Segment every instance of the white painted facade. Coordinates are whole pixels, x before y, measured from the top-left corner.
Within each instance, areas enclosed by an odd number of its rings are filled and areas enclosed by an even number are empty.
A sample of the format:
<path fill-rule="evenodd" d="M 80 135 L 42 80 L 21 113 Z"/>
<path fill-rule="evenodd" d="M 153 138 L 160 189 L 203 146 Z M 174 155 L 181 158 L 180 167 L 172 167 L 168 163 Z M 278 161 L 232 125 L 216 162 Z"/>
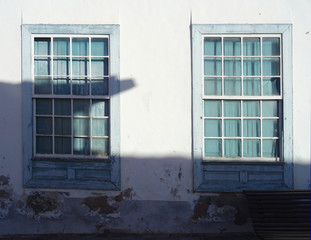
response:
<path fill-rule="evenodd" d="M 294 189 L 310 189 L 311 101 L 311 0 L 305 0 L 182 0 L 77 0 L 43 0 L 0 0 L 0 114 L 0 175 L 8 176 L 14 197 L 18 198 L 24 194 L 43 189 L 31 189 L 23 187 L 21 92 L 21 73 L 23 67 L 21 63 L 21 24 L 120 24 L 120 69 L 121 91 L 120 98 L 121 190 L 132 188 L 132 200 L 153 201 L 185 201 L 191 204 L 201 195 L 193 192 L 192 125 L 192 99 L 191 24 L 292 24 L 293 102 L 293 135 Z M 115 195 L 114 191 L 75 190 L 64 190 L 73 198 L 83 198 L 94 194 Z M 127 90 L 126 80 L 132 80 L 135 85 Z"/>

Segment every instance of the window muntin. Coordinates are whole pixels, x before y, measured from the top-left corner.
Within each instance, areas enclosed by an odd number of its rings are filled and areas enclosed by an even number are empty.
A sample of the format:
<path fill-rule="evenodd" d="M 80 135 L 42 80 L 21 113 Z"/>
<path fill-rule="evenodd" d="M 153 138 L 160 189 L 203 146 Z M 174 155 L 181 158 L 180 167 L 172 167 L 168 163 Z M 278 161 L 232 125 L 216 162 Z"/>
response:
<path fill-rule="evenodd" d="M 38 35 L 33 37 L 33 64 L 34 68 L 33 72 L 34 88 L 33 96 L 34 120 L 35 125 L 34 132 L 34 152 L 36 156 L 53 156 L 58 155 L 92 157 L 96 156 L 105 157 L 109 156 L 109 140 L 110 136 L 109 123 L 110 115 L 109 111 L 110 101 L 110 97 L 108 88 L 109 80 L 109 36 L 105 35 L 87 36 L 67 36 L 63 35 L 47 36 Z"/>
<path fill-rule="evenodd" d="M 282 107 L 282 82 L 281 35 L 204 35 L 203 40 L 203 89 L 202 93 L 203 107 L 203 160 L 232 159 L 280 160 L 280 141 L 281 127 L 280 115 Z"/>

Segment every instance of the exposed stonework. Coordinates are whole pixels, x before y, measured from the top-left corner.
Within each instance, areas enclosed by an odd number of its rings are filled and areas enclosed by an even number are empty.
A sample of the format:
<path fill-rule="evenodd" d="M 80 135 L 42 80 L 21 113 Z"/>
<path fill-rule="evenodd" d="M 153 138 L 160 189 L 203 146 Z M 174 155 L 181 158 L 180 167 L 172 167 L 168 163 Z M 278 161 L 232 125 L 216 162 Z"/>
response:
<path fill-rule="evenodd" d="M 11 187 L 9 183 L 9 177 L 3 176 L 5 175 L 0 175 L 0 219 L 2 219 L 6 217 L 9 213 L 9 211 L 13 203 L 12 196 L 12 191 Z"/>
<path fill-rule="evenodd" d="M 44 218 L 51 219 L 58 219 L 62 217 L 63 213 L 63 197 L 61 193 L 53 192 L 35 192 L 25 197 L 23 200 L 18 201 L 17 206 L 18 204 L 17 211 L 21 214 L 36 219 Z"/>

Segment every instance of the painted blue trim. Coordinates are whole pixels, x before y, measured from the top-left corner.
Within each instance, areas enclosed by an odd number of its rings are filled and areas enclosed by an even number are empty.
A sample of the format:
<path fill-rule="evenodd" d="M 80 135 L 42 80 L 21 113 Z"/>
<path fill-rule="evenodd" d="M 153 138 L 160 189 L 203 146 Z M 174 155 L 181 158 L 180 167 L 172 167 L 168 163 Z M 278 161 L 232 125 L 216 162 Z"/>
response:
<path fill-rule="evenodd" d="M 76 25 L 26 24 L 21 26 L 22 38 L 22 129 L 24 178 L 24 187 L 64 188 L 97 189 L 116 190 L 120 190 L 121 186 L 120 181 L 120 89 L 120 25 Z M 33 146 L 32 94 L 33 90 L 32 73 L 32 43 L 31 38 L 33 34 L 71 34 L 110 35 L 110 72 L 111 80 L 109 84 L 111 96 L 110 104 L 110 117 L 111 121 L 110 132 L 111 139 L 110 144 L 110 163 L 94 163 L 94 169 L 90 168 L 89 159 L 78 163 L 73 163 L 68 159 L 60 163 L 55 162 L 54 164 L 45 162 L 34 164 L 33 153 Z M 80 180 L 72 179 L 73 169 L 78 167 L 81 169 L 87 169 L 90 171 L 107 173 L 106 175 L 93 180 Z M 50 166 L 51 172 L 60 173 L 60 169 L 67 169 L 68 178 L 62 180 L 58 179 L 34 177 L 40 169 L 48 169 Z M 40 165 L 42 167 L 35 167 Z"/>
<path fill-rule="evenodd" d="M 194 190 L 203 192 L 210 191 L 210 192 L 217 191 L 225 192 L 226 191 L 233 191 L 275 189 L 293 189 L 293 97 L 292 88 L 293 84 L 292 61 L 292 24 L 194 24 L 191 26 L 192 42 L 192 79 L 193 93 L 192 102 L 193 110 L 192 114 L 193 128 L 193 146 L 194 174 Z M 205 177 L 207 173 L 204 167 L 212 163 L 202 161 L 203 148 L 202 127 L 202 111 L 203 107 L 202 94 L 202 52 L 202 36 L 205 34 L 281 34 L 282 38 L 283 52 L 283 118 L 282 159 L 284 166 L 282 183 L 278 182 L 272 183 L 266 183 L 262 182 L 242 184 L 236 184 L 228 182 L 207 181 Z M 233 163 L 221 162 L 228 169 L 232 169 Z M 264 164 L 263 162 L 253 163 L 258 165 L 248 168 L 258 167 Z M 240 176 L 241 180 L 244 172 L 241 169 Z"/>

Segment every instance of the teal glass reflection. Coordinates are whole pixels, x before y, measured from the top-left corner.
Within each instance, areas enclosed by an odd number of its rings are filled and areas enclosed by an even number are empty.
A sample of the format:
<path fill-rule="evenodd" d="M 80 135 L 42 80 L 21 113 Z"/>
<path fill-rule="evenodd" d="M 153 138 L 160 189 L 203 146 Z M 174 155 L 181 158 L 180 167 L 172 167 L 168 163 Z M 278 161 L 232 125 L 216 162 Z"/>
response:
<path fill-rule="evenodd" d="M 221 101 L 219 100 L 205 100 L 204 103 L 204 116 L 207 117 L 221 117 Z"/>
<path fill-rule="evenodd" d="M 53 80 L 53 93 L 59 95 L 65 95 L 70 94 L 70 87 L 71 89 L 70 82 L 70 78 L 68 77 L 54 77 Z"/>
<path fill-rule="evenodd" d="M 263 78 L 263 95 L 269 96 L 270 95 L 280 95 L 280 78 Z"/>
<path fill-rule="evenodd" d="M 260 58 L 244 58 L 243 61 L 243 72 L 244 76 L 260 76 L 261 74 L 261 63 Z"/>
<path fill-rule="evenodd" d="M 262 111 L 263 117 L 278 117 L 279 115 L 278 105 L 278 101 L 274 100 L 276 101 L 262 101 Z"/>
<path fill-rule="evenodd" d="M 243 85 L 244 83 L 243 87 L 244 95 L 247 96 L 260 96 L 261 94 L 261 79 L 259 78 L 244 78 Z"/>
<path fill-rule="evenodd" d="M 101 76 L 108 75 L 108 58 L 92 58 L 91 63 L 91 68 L 92 76 Z"/>
<path fill-rule="evenodd" d="M 204 142 L 204 146 L 205 156 L 208 157 L 221 157 L 222 155 L 222 140 L 218 139 L 205 139 Z"/>
<path fill-rule="evenodd" d="M 71 118 L 61 118 L 57 117 L 54 119 L 54 123 L 55 133 L 57 135 L 71 135 Z"/>
<path fill-rule="evenodd" d="M 204 78 L 204 95 L 221 95 L 222 89 L 222 79 L 220 78 Z"/>
<path fill-rule="evenodd" d="M 241 102 L 239 101 L 224 101 L 224 117 L 240 117 L 241 115 Z"/>
<path fill-rule="evenodd" d="M 108 38 L 92 38 L 91 41 L 91 55 L 94 56 L 108 56 Z"/>
<path fill-rule="evenodd" d="M 277 137 L 279 136 L 278 129 L 279 129 L 278 120 L 276 119 L 266 119 L 262 120 L 262 127 L 263 137 Z"/>
<path fill-rule="evenodd" d="M 224 81 L 224 93 L 225 95 L 240 96 L 241 94 L 241 78 L 225 78 Z"/>
<path fill-rule="evenodd" d="M 69 137 L 55 137 L 55 153 L 58 154 L 71 154 L 71 138 Z"/>
<path fill-rule="evenodd" d="M 51 59 L 49 58 L 40 58 L 36 57 L 34 60 L 34 74 L 37 75 L 44 75 L 46 76 L 51 74 Z"/>
<path fill-rule="evenodd" d="M 69 44 L 70 41 L 69 38 L 54 38 L 53 43 L 53 53 L 54 57 L 56 55 L 62 56 L 71 54 L 70 53 L 70 49 Z"/>
<path fill-rule="evenodd" d="M 109 116 L 109 102 L 106 100 L 93 100 L 92 103 L 92 116 L 100 117 L 103 116 Z"/>
<path fill-rule="evenodd" d="M 252 119 L 244 119 L 243 122 L 243 133 L 244 137 L 260 137 L 260 120 Z"/>
<path fill-rule="evenodd" d="M 221 56 L 221 38 L 219 37 L 207 37 L 205 38 L 204 39 L 204 55 L 209 56 Z"/>
<path fill-rule="evenodd" d="M 221 128 L 222 130 L 221 124 L 221 120 L 215 119 L 205 119 L 204 122 L 204 136 L 207 137 L 221 137 L 222 132 Z"/>
<path fill-rule="evenodd" d="M 109 155 L 108 154 L 108 152 L 109 146 L 108 148 L 109 140 L 106 138 L 92 138 L 92 155 L 105 156 Z"/>
<path fill-rule="evenodd" d="M 34 90 L 35 94 L 51 94 L 52 90 L 51 83 L 52 82 L 50 77 L 35 77 L 34 84 Z"/>
<path fill-rule="evenodd" d="M 241 54 L 241 40 L 240 38 L 230 37 L 225 37 L 223 41 L 224 41 L 223 46 L 224 44 L 224 56 L 240 56 Z"/>
<path fill-rule="evenodd" d="M 52 134 L 52 118 L 50 117 L 36 117 L 36 133 L 39 134 Z"/>
<path fill-rule="evenodd" d="M 108 88 L 108 84 L 109 78 L 92 78 L 91 85 L 91 94 L 94 95 L 108 95 L 109 90 Z"/>
<path fill-rule="evenodd" d="M 70 75 L 70 59 L 68 58 L 54 58 L 53 63 L 53 74 L 56 75 Z"/>
<path fill-rule="evenodd" d="M 89 59 L 87 58 L 72 58 L 72 74 L 75 76 L 84 76 L 88 75 L 89 71 Z"/>
<path fill-rule="evenodd" d="M 89 54 L 89 39 L 87 38 L 73 38 L 72 41 L 72 55 L 75 56 L 88 56 Z"/>
<path fill-rule="evenodd" d="M 89 95 L 90 93 L 90 80 L 87 78 L 76 78 L 72 79 L 72 94 L 75 95 Z"/>
<path fill-rule="evenodd" d="M 260 101 L 252 100 L 250 101 L 243 101 L 243 116 L 246 117 L 259 117 L 260 115 Z"/>
<path fill-rule="evenodd" d="M 263 38 L 262 47 L 262 52 L 263 56 L 279 56 L 280 54 L 280 38 L 276 37 L 265 37 Z"/>
<path fill-rule="evenodd" d="M 263 148 L 262 146 L 263 157 L 279 157 L 279 145 L 278 140 L 274 139 L 272 140 L 263 140 Z"/>
<path fill-rule="evenodd" d="M 243 55 L 246 56 L 259 56 L 261 55 L 260 50 L 260 38 L 254 37 L 246 37 L 244 38 L 243 39 Z"/>
<path fill-rule="evenodd" d="M 90 119 L 88 118 L 74 118 L 73 121 L 73 132 L 75 136 L 89 136 L 90 134 Z"/>
<path fill-rule="evenodd" d="M 255 139 L 253 140 L 244 140 L 243 143 L 243 157 L 260 157 L 261 153 L 259 152 L 261 151 L 260 146 L 260 140 Z"/>
<path fill-rule="evenodd" d="M 241 58 L 224 58 L 224 75 L 227 76 L 241 76 Z"/>
<path fill-rule="evenodd" d="M 225 119 L 224 122 L 224 136 L 227 137 L 240 137 L 241 135 L 241 120 L 237 119 Z"/>
<path fill-rule="evenodd" d="M 76 137 L 73 140 L 73 153 L 79 155 L 90 155 L 90 138 L 86 138 Z"/>
<path fill-rule="evenodd" d="M 109 130 L 108 119 L 106 118 L 93 118 L 92 121 L 92 136 L 108 136 L 109 134 Z"/>
<path fill-rule="evenodd" d="M 34 54 L 37 55 L 50 55 L 50 51 L 51 39 L 49 38 L 34 38 Z"/>
<path fill-rule="evenodd" d="M 39 154 L 51 154 L 53 152 L 52 149 L 52 137 L 46 136 L 37 136 L 36 139 L 36 153 Z"/>
<path fill-rule="evenodd" d="M 280 74 L 280 58 L 263 58 L 263 76 L 279 76 Z"/>
<path fill-rule="evenodd" d="M 204 75 L 215 76 L 220 76 L 222 73 L 222 65 L 221 58 L 205 58 L 204 61 Z"/>
<path fill-rule="evenodd" d="M 224 142 L 224 153 L 225 157 L 241 157 L 241 140 L 237 139 L 225 139 Z"/>
<path fill-rule="evenodd" d="M 50 99 L 36 99 L 36 114 L 39 115 L 51 115 L 52 113 L 52 100 Z"/>
<path fill-rule="evenodd" d="M 73 115 L 76 116 L 89 116 L 90 108 L 90 101 L 88 100 L 73 100 Z"/>

